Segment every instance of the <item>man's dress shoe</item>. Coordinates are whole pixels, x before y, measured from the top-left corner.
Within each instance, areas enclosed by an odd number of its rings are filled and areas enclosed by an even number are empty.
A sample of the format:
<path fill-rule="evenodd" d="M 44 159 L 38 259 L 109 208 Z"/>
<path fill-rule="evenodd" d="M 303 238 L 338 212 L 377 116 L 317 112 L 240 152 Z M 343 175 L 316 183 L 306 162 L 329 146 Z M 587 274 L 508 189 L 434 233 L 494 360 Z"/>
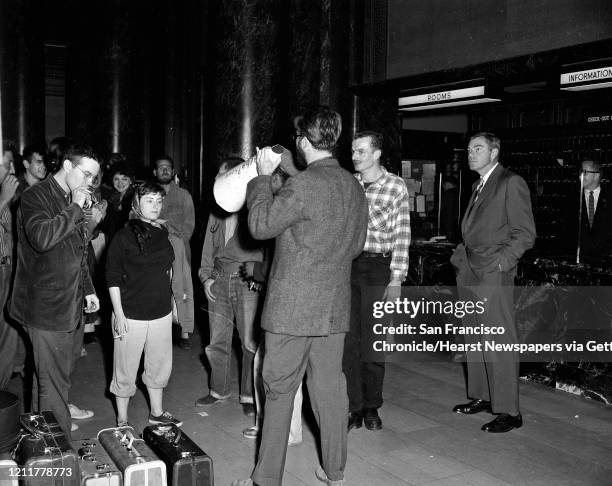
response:
<path fill-rule="evenodd" d="M 374 409 L 365 409 L 363 418 L 365 426 L 368 430 L 380 430 L 382 427 L 382 421 L 378 414 L 377 409 L 373 408 Z"/>
<path fill-rule="evenodd" d="M 505 413 L 501 413 L 492 421 L 482 426 L 482 430 L 486 432 L 495 433 L 502 433 L 507 432 L 515 428 L 520 428 L 522 425 L 522 417 L 520 413 L 514 416 Z"/>
<path fill-rule="evenodd" d="M 485 411 L 491 413 L 491 405 L 490 401 L 476 399 L 468 403 L 456 405 L 453 409 L 454 412 L 464 414 L 473 414 Z"/>
<path fill-rule="evenodd" d="M 351 412 L 349 413 L 348 422 L 348 431 L 349 431 L 354 428 L 357 429 L 357 428 L 361 428 L 363 423 L 363 416 L 358 412 Z"/>

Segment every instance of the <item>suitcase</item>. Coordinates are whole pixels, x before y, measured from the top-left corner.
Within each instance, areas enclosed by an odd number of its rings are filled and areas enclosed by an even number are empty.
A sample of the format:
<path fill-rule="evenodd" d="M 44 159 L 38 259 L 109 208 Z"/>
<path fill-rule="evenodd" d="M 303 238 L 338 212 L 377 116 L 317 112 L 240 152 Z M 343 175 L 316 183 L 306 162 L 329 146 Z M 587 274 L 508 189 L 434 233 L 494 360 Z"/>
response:
<path fill-rule="evenodd" d="M 166 467 L 163 461 L 161 461 L 143 440 L 137 437 L 133 428 L 128 426 L 100 430 L 97 436 L 98 440 L 123 475 L 124 486 L 167 486 Z"/>
<path fill-rule="evenodd" d="M 0 460 L 0 486 L 18 486 L 17 471 L 18 466 L 16 462 L 12 460 L 7 459 L 3 460 Z"/>
<path fill-rule="evenodd" d="M 24 430 L 15 449 L 15 460 L 21 467 L 23 473 L 20 478 L 23 486 L 40 486 L 44 485 L 65 486 L 78 486 L 79 481 L 78 458 L 66 436 L 51 411 L 34 412 L 20 415 L 20 422 Z"/>
<path fill-rule="evenodd" d="M 87 439 L 83 440 L 78 440 L 71 443 L 78 456 L 80 475 L 80 482 L 81 486 L 122 486 L 122 474 L 97 439 Z"/>
<path fill-rule="evenodd" d="M 170 486 L 213 486 L 214 482 L 212 459 L 178 427 L 174 425 L 152 425 L 146 427 L 143 432 L 143 439 L 151 448 L 166 464 Z"/>

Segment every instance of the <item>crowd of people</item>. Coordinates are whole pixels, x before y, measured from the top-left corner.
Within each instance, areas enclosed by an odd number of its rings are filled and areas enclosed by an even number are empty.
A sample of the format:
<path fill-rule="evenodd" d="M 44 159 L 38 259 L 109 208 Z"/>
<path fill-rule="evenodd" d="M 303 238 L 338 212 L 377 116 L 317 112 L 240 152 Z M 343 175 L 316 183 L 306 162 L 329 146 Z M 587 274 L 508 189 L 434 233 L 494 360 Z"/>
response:
<path fill-rule="evenodd" d="M 108 315 L 114 333 L 113 376 L 110 388 L 116 399 L 119 423 L 126 423 L 129 398 L 134 394 L 137 370 L 143 350 L 145 355 L 145 373 L 142 379 L 148 388 L 151 406 L 151 423 L 181 423 L 162 407 L 162 391 L 170 375 L 172 359 L 171 336 L 173 320 L 181 326 L 180 347 L 190 348 L 194 323 L 193 292 L 189 244 L 195 225 L 195 213 L 191 195 L 177 184 L 172 157 L 165 155 L 154 160 L 151 181 L 136 181 L 134 166 L 121 154 L 114 154 L 104 164 L 91 148 L 62 136 L 46 146 L 26 146 L 21 157 L 10 142 L 5 141 L 0 169 L 0 298 L 0 389 L 6 389 L 14 373 L 26 374 L 26 362 L 31 363 L 32 401 L 25 405 L 33 410 L 51 410 L 67 435 L 78 428 L 75 420 L 93 417 L 94 411 L 81 409 L 70 401 L 70 383 L 77 361 L 83 354 L 84 333 Z"/>
<path fill-rule="evenodd" d="M 242 431 L 245 437 L 262 439 L 252 478 L 234 480 L 233 486 L 281 485 L 287 446 L 300 443 L 303 377 L 321 437 L 321 465 L 314 474 L 324 484 L 342 486 L 347 455 L 347 435 L 353 428 L 381 429 L 385 362 L 374 362 L 364 350 L 371 332 L 361 310 L 373 299 L 395 302 L 408 273 L 411 234 L 409 196 L 404 180 L 387 171 L 382 164 L 383 137 L 375 131 L 356 132 L 351 145 L 355 175 L 342 168 L 333 155 L 343 127 L 339 113 L 320 107 L 295 118 L 295 155 L 278 160 L 256 154 L 257 176 L 248 183 L 245 207 L 233 215 L 214 207 L 206 227 L 198 275 L 207 301 L 209 337 L 205 352 L 210 368 L 208 393 L 195 401 L 195 407 L 212 407 L 230 399 L 232 336 L 236 328 L 243 348 L 239 398 L 245 415 L 255 417 L 255 425 Z M 24 337 L 32 352 L 34 366 L 33 409 L 52 410 L 67 435 L 76 428 L 73 419 L 94 415 L 69 403 L 71 375 L 82 349 L 83 331 L 107 300 L 114 342 L 111 392 L 116 396 L 117 426 L 129 424 L 129 400 L 134 395 L 139 362 L 144 353 L 143 381 L 150 399 L 149 423 L 181 425 L 181 420 L 163 408 L 163 391 L 172 373 L 172 321 L 181 324 L 181 345 L 188 348 L 194 327 L 194 297 L 190 240 L 196 223 L 191 195 L 177 184 L 172 157 L 162 156 L 153 161 L 151 180 L 136 183 L 132 166 L 117 153 L 104 165 L 91 149 L 62 137 L 47 149 L 35 147 L 24 149 L 21 176 L 14 176 L 15 150 L 5 145 L 0 172 L 0 305 L 5 311 L 0 317 L 0 388 L 5 388 L 13 372 L 22 370 Z M 490 133 L 479 133 L 471 137 L 468 152 L 470 168 L 480 175 L 462 223 L 462 240 L 453 257 L 458 284 L 466 292 L 482 288 L 492 305 L 491 315 L 505 326 L 508 341 L 517 340 L 510 292 L 518 258 L 534 243 L 535 231 L 527 187 L 522 179 L 499 165 L 500 140 Z M 479 354 L 468 358 L 468 403 L 456 406 L 454 412 L 469 414 L 488 411 L 498 416 L 482 430 L 502 433 L 523 425 L 518 406 L 517 357 Z M 244 160 L 234 157 L 221 160 L 219 175 L 229 171 Z"/>

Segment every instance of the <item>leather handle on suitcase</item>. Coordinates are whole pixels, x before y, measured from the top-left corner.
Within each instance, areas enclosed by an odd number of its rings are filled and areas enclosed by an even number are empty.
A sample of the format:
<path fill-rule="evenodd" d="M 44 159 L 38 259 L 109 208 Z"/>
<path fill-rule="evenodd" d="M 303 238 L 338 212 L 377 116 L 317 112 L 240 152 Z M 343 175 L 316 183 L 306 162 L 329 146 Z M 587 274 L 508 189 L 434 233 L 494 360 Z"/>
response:
<path fill-rule="evenodd" d="M 32 435 L 37 438 L 43 438 L 43 434 L 44 435 L 42 431 L 36 428 L 39 424 L 38 420 L 33 420 L 27 421 L 22 418 L 24 417 L 20 417 L 20 422 L 24 429 Z M 34 423 L 37 425 L 32 425 Z"/>
<path fill-rule="evenodd" d="M 172 425 L 172 426 L 175 432 L 175 437 L 173 441 L 172 442 L 173 445 L 177 445 L 179 442 L 182 436 L 182 433 L 180 428 L 173 424 Z"/>

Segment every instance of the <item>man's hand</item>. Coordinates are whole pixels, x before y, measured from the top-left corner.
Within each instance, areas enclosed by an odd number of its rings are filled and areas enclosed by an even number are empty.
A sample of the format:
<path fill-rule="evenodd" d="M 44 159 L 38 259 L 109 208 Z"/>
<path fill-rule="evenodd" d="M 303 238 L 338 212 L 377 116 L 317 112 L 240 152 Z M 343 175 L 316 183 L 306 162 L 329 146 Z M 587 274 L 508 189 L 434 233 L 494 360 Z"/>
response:
<path fill-rule="evenodd" d="M 113 327 L 113 334 L 114 338 L 119 338 L 121 341 L 123 337 L 127 335 L 128 331 L 128 325 L 126 316 L 123 314 L 118 315 L 114 314 L 112 323 Z"/>
<path fill-rule="evenodd" d="M 99 310 L 99 300 L 96 294 L 91 294 L 86 296 L 85 295 L 85 299 L 86 305 L 84 311 L 86 313 L 91 313 L 96 311 Z"/>
<path fill-rule="evenodd" d="M 82 208 L 90 204 L 91 200 L 91 192 L 87 186 L 80 186 L 72 190 L 72 201 L 78 205 Z"/>
<path fill-rule="evenodd" d="M 391 281 L 386 288 L 382 300 L 385 300 L 389 302 L 394 302 L 401 297 L 401 281 Z"/>
<path fill-rule="evenodd" d="M 258 175 L 271 175 L 280 163 L 281 159 L 280 155 L 273 152 L 271 147 L 264 147 L 261 151 L 258 147 L 256 150 L 256 163 Z"/>
<path fill-rule="evenodd" d="M 95 223 L 96 225 L 100 223 L 100 221 L 104 218 L 105 214 L 101 212 L 98 208 L 94 206 L 94 207 L 91 208 L 92 215 L 92 219 Z"/>
<path fill-rule="evenodd" d="M 204 290 L 207 297 L 211 302 L 215 302 L 216 300 L 216 296 L 212 293 L 211 288 L 215 281 L 215 279 L 209 278 L 204 282 Z"/>
<path fill-rule="evenodd" d="M 19 183 L 18 179 L 12 174 L 8 174 L 5 179 L 0 188 L 0 202 L 4 202 L 7 203 L 12 200 L 15 194 L 18 187 Z"/>

